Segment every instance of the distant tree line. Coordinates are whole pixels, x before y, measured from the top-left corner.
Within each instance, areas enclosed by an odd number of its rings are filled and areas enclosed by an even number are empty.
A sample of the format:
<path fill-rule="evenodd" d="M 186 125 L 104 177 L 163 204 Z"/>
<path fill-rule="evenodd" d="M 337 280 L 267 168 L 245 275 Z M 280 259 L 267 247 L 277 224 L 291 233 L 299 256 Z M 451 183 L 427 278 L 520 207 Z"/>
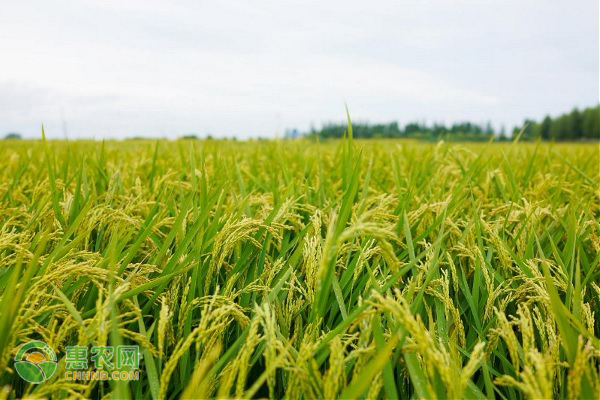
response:
<path fill-rule="evenodd" d="M 484 141 L 489 140 L 495 133 L 490 123 L 485 127 L 468 122 L 454 124 L 449 127 L 436 123 L 432 125 L 416 122 L 410 123 L 401 128 L 397 122 L 392 122 L 388 124 L 371 124 L 358 122 L 352 124 L 353 134 L 354 138 L 413 138 L 425 140 L 436 140 L 446 135 L 450 135 L 457 140 L 463 140 Z M 319 130 L 312 129 L 308 134 L 309 137 L 315 137 L 318 133 L 319 139 L 325 139 L 340 138 L 347 130 L 347 124 L 341 124 L 327 123 Z"/>
<path fill-rule="evenodd" d="M 416 122 L 409 123 L 402 127 L 396 122 L 385 124 L 359 123 L 352 123 L 353 137 L 358 138 L 413 138 L 425 140 L 437 140 L 442 138 L 459 141 L 486 141 L 495 135 L 499 141 L 510 140 L 503 127 L 497 132 L 490 123 L 483 125 L 468 122 L 456 123 L 450 126 L 438 123 L 429 124 Z M 600 139 L 600 106 L 581 110 L 575 109 L 570 113 L 554 118 L 547 116 L 540 122 L 529 119 L 524 122 L 523 126 L 515 127 L 512 132 L 513 138 L 523 129 L 521 140 L 534 140 L 538 139 L 562 141 Z M 317 136 L 321 139 L 341 138 L 347 130 L 347 125 L 343 123 L 327 123 L 320 129 L 313 128 L 304 135 L 313 138 Z"/>
<path fill-rule="evenodd" d="M 510 140 L 503 127 L 497 132 L 489 122 L 484 125 L 468 122 L 456 123 L 450 126 L 439 123 L 428 124 L 417 122 L 408 123 L 403 128 L 396 122 L 385 124 L 358 123 L 352 124 L 354 138 L 411 138 L 434 141 L 441 139 L 456 141 L 488 141 L 495 135 L 499 141 Z M 569 113 L 553 118 L 546 116 L 540 123 L 530 119 L 525 120 L 522 126 L 514 127 L 511 137 L 515 137 L 523 129 L 521 140 L 535 140 L 539 138 L 543 140 L 569 141 L 584 140 L 600 140 L 600 105 L 580 111 L 576 108 Z M 296 129 L 288 129 L 285 133 L 285 138 L 292 139 L 302 136 L 313 138 L 328 139 L 341 138 L 347 130 L 347 123 L 327 123 L 319 130 L 312 128 L 308 133 L 302 134 Z M 15 140 L 21 139 L 21 134 L 12 131 L 3 138 Z M 179 139 L 200 139 L 196 134 L 185 134 Z M 134 137 L 127 140 L 140 140 L 144 137 Z M 213 139 L 210 134 L 205 139 Z"/>
<path fill-rule="evenodd" d="M 561 115 L 553 119 L 547 115 L 541 122 L 530 120 L 525 120 L 523 137 L 535 139 L 539 137 L 545 140 L 560 140 L 564 141 L 594 139 L 600 139 L 600 106 L 579 111 L 576 107 L 571 113 Z M 513 133 L 520 131 L 516 127 Z"/>
<path fill-rule="evenodd" d="M 4 139 L 7 140 L 21 140 L 22 138 L 22 136 L 18 133 L 12 132 L 5 135 Z"/>

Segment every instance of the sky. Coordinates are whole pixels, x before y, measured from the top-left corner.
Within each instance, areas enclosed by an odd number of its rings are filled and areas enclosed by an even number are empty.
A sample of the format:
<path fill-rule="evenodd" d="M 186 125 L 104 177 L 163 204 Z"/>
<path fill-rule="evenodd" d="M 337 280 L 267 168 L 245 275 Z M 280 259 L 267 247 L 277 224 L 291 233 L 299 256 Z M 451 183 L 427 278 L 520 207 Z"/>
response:
<path fill-rule="evenodd" d="M 15 131 L 26 137 L 40 137 L 42 123 L 49 138 L 122 138 L 138 136 L 175 138 L 187 134 L 244 139 L 281 136 L 287 127 L 304 131 L 330 121 L 344 122 L 346 103 L 354 121 L 377 123 L 397 121 L 402 125 L 414 121 L 447 123 L 466 121 L 506 126 L 507 132 L 527 118 L 537 119 L 599 104 L 599 13 L 597 0 L 563 0 L 343 1 L 135 0 L 39 0 L 0 0 L 0 137 Z"/>

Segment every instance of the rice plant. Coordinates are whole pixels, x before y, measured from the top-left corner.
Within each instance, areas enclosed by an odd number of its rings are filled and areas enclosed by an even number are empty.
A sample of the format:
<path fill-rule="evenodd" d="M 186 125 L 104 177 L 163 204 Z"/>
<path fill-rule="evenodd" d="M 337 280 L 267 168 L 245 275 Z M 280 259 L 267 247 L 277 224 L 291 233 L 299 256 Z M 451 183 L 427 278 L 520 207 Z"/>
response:
<path fill-rule="evenodd" d="M 459 144 L 400 141 L 353 141 L 350 127 L 346 140 L 320 143 L 304 141 L 238 142 L 222 141 L 38 142 L 7 142 L 0 144 L 0 398 L 7 398 L 303 398 L 498 398 L 600 398 L 600 221 L 600 150 L 597 144 Z M 67 379 L 66 351 L 68 346 L 114 346 L 137 345 L 141 350 L 138 381 Z M 44 342 L 57 353 L 56 372 L 42 384 L 28 384 L 15 371 L 15 355 L 22 344 L 34 340 Z"/>

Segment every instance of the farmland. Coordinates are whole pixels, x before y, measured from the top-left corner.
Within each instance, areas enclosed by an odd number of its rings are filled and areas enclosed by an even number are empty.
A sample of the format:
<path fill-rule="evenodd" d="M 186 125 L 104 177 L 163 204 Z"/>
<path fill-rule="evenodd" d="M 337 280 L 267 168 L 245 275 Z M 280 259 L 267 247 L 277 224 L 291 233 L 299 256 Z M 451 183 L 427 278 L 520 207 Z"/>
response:
<path fill-rule="evenodd" d="M 295 398 L 600 398 L 600 202 L 600 155 L 598 144 L 533 143 L 433 144 L 400 140 L 311 142 L 307 141 L 232 142 L 191 140 L 106 142 L 6 141 L 0 144 L 0 397 L 171 398 L 246 397 Z M 66 347 L 138 345 L 141 353 L 139 380 L 67 380 Z M 17 348 L 33 339 L 45 342 L 59 356 L 55 374 L 41 385 L 27 384 L 14 370 Z"/>

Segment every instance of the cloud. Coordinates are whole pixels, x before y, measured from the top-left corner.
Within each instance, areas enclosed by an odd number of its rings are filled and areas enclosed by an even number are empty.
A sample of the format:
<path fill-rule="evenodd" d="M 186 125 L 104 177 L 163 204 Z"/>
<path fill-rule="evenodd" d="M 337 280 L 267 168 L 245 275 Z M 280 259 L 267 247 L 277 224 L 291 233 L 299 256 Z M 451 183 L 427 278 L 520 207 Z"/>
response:
<path fill-rule="evenodd" d="M 61 137 L 63 116 L 67 120 L 70 136 L 118 137 L 140 135 L 173 137 L 187 132 L 242 137 L 271 136 L 287 127 L 308 128 L 310 124 L 344 119 L 344 100 L 348 103 L 355 119 L 406 122 L 425 119 L 449 122 L 465 120 L 513 125 L 527 117 L 540 118 L 547 113 L 559 113 L 598 102 L 598 5 L 595 0 L 565 1 L 382 1 L 371 3 L 356 1 L 236 1 L 208 2 L 186 1 L 56 1 L 51 4 L 41 1 L 9 2 L 0 16 L 0 50 L 6 60 L 0 67 L 0 132 L 17 130 L 36 135 L 43 120 L 50 136 Z"/>

